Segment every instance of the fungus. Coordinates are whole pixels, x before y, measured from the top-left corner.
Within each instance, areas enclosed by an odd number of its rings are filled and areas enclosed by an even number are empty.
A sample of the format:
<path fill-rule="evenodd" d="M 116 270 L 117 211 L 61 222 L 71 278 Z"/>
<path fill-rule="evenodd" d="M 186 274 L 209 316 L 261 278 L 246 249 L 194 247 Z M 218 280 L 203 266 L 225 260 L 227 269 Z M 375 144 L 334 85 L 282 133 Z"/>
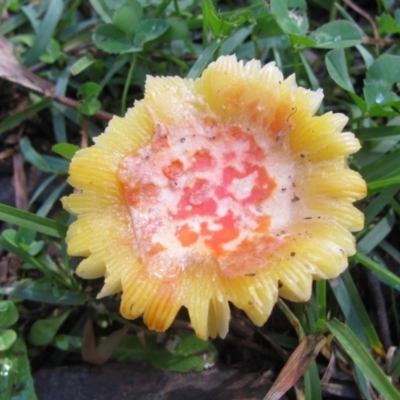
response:
<path fill-rule="evenodd" d="M 347 266 L 347 257 L 355 253 L 355 240 L 350 232 L 362 229 L 364 221 L 363 214 L 351 204 L 365 196 L 366 186 L 360 175 L 348 168 L 347 158 L 361 147 L 351 132 L 341 132 L 347 121 L 344 115 L 330 112 L 320 116 L 314 116 L 323 98 L 322 90 L 312 91 L 296 86 L 294 75 L 285 79 L 273 62 L 261 67 L 260 61 L 238 62 L 235 56 L 222 56 L 205 70 L 200 78 L 194 80 L 175 77 L 147 77 L 144 99 L 136 102 L 123 118 L 114 116 L 104 134 L 96 138 L 93 147 L 78 150 L 71 163 L 69 181 L 79 192 L 63 198 L 63 206 L 78 217 L 68 229 L 67 240 L 69 255 L 85 257 L 75 272 L 87 280 L 105 276 L 105 283 L 98 298 L 122 291 L 120 314 L 131 320 L 142 315 L 149 329 L 164 331 L 170 326 L 182 306 L 187 308 L 193 328 L 200 338 L 223 336 L 227 334 L 230 315 L 230 303 L 243 310 L 255 324 L 262 325 L 267 319 L 278 296 L 294 301 L 305 301 L 310 298 L 313 279 L 328 279 L 338 276 Z"/>

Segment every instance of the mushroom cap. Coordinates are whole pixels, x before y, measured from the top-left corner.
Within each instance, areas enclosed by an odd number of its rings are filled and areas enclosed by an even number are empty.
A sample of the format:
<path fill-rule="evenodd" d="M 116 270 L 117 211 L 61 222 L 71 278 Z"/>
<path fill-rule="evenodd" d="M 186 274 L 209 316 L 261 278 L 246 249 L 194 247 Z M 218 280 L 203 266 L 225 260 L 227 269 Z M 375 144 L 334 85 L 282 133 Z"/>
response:
<path fill-rule="evenodd" d="M 322 90 L 312 91 L 296 86 L 294 75 L 285 79 L 273 62 L 263 66 L 255 60 L 244 63 L 233 56 L 222 56 L 205 70 L 200 78 L 194 80 L 175 77 L 147 77 L 144 99 L 136 102 L 123 118 L 114 116 L 104 134 L 97 137 L 94 146 L 77 151 L 70 165 L 69 183 L 80 191 L 62 199 L 64 207 L 78 217 L 68 229 L 67 242 L 69 255 L 85 257 L 76 270 L 79 276 L 89 279 L 105 276 L 105 283 L 98 298 L 122 291 L 121 312 L 126 319 L 142 316 L 149 329 L 163 331 L 169 328 L 181 306 L 187 307 L 193 329 L 202 338 L 227 335 L 230 315 L 229 301 L 245 312 L 255 324 L 261 325 L 267 320 L 278 295 L 293 301 L 305 301 L 310 298 L 313 279 L 328 279 L 338 276 L 347 266 L 347 257 L 355 253 L 355 240 L 350 232 L 362 229 L 365 217 L 352 203 L 366 196 L 366 185 L 360 175 L 348 168 L 347 158 L 361 147 L 351 132 L 341 132 L 348 120 L 343 114 L 331 113 L 314 116 L 323 98 Z"/>

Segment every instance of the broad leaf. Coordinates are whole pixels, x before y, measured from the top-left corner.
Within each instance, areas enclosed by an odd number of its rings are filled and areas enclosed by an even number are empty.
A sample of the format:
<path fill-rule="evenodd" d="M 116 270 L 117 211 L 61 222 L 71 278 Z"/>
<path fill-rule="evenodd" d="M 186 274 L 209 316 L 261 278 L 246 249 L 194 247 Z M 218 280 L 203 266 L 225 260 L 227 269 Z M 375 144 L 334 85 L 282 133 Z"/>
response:
<path fill-rule="evenodd" d="M 19 314 L 17 309 L 15 305 L 12 301 L 0 301 L 0 328 L 10 326 L 16 323 L 19 317 Z"/>
<path fill-rule="evenodd" d="M 146 336 L 145 345 L 142 344 L 138 337 L 130 335 L 124 337 L 114 353 L 113 358 L 118 360 L 141 361 L 146 362 L 157 368 L 179 372 L 200 371 L 214 363 L 217 355 L 217 351 L 211 342 L 198 339 L 195 335 L 186 333 L 180 333 L 171 337 L 164 347 L 157 343 L 156 337 L 152 336 Z"/>
<path fill-rule="evenodd" d="M 380 106 L 393 102 L 400 102 L 400 97 L 395 94 L 392 90 L 392 86 L 400 81 L 399 72 L 400 56 L 388 54 L 384 54 L 374 61 L 367 72 L 364 84 L 364 93 L 366 102 L 369 107 Z"/>
<path fill-rule="evenodd" d="M 329 73 L 334 82 L 347 91 L 354 92 L 354 89 L 348 72 L 346 59 L 344 49 L 335 49 L 328 52 L 325 58 L 325 62 Z"/>
<path fill-rule="evenodd" d="M 359 45 L 362 41 L 362 34 L 356 25 L 348 21 L 338 20 L 340 21 L 333 21 L 326 24 L 319 28 L 310 35 L 310 38 L 316 42 L 316 48 L 332 49 L 343 48 Z"/>

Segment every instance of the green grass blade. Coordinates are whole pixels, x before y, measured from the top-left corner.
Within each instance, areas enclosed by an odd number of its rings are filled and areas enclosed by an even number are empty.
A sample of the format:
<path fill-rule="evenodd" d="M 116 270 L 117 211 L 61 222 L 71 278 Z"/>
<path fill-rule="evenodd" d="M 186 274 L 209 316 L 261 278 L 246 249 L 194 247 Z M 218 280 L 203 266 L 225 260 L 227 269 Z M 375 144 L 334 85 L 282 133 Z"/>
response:
<path fill-rule="evenodd" d="M 23 227 L 30 229 L 34 231 L 58 238 L 64 238 L 66 234 L 67 228 L 66 226 L 55 221 L 50 219 L 38 216 L 35 214 L 2 204 L 0 204 L 0 220 Z"/>
<path fill-rule="evenodd" d="M 9 117 L 5 118 L 4 120 L 0 122 L 0 135 L 15 127 L 19 125 L 26 119 L 31 116 L 36 114 L 42 110 L 48 108 L 52 102 L 52 98 L 45 98 L 40 101 L 34 104 L 29 106 L 18 112 L 14 113 Z"/>
<path fill-rule="evenodd" d="M 70 286 L 74 285 L 73 281 L 69 276 L 65 276 L 64 271 L 60 268 L 53 262 L 49 262 L 50 258 L 47 254 L 43 253 L 38 257 L 35 257 L 29 254 L 29 252 L 2 236 L 0 236 L 0 245 L 10 253 L 16 255 L 19 259 L 23 260 L 25 264 L 31 268 L 41 272 L 45 278 L 52 282 L 53 286 L 51 286 L 52 289 L 60 287 Z M 43 262 L 47 261 L 47 265 Z"/>
<path fill-rule="evenodd" d="M 400 177 L 398 174 L 398 176 L 390 178 L 378 180 L 371 182 L 368 183 L 368 190 L 373 190 L 377 189 L 386 188 L 386 187 L 400 183 Z"/>
<path fill-rule="evenodd" d="M 366 400 L 374 400 L 371 398 L 370 389 L 370 385 L 368 380 L 364 374 L 359 368 L 356 364 L 354 367 L 354 376 L 359 389 Z"/>
<path fill-rule="evenodd" d="M 195 79 L 199 77 L 204 69 L 210 62 L 212 59 L 213 55 L 220 45 L 220 43 L 218 42 L 212 42 L 212 43 L 208 45 L 204 51 L 201 54 L 195 63 L 192 67 L 187 76 L 187 78 L 191 79 Z"/>
<path fill-rule="evenodd" d="M 56 139 L 58 143 L 65 143 L 67 140 L 66 126 L 65 119 L 64 115 L 53 105 L 51 109 L 52 116 L 53 128 Z"/>
<path fill-rule="evenodd" d="M 398 290 L 400 290 L 400 278 L 389 270 L 383 267 L 378 263 L 371 259 L 371 258 L 360 252 L 357 252 L 355 256 L 352 256 L 354 260 L 375 272 L 377 275 L 385 280 L 389 281 L 392 285 L 394 287 Z"/>
<path fill-rule="evenodd" d="M 368 254 L 370 252 L 377 246 L 378 246 L 381 241 L 385 239 L 392 230 L 395 223 L 395 215 L 392 209 L 368 232 L 368 234 L 362 238 L 359 242 L 357 246 L 358 251 Z"/>
<path fill-rule="evenodd" d="M 351 297 L 342 279 L 343 273 L 342 276 L 330 280 L 329 282 L 332 290 L 341 309 L 344 316 L 345 320 L 349 325 L 357 334 L 364 344 L 368 344 L 366 336 L 362 328 L 359 316 L 356 308 L 352 303 Z"/>
<path fill-rule="evenodd" d="M 303 52 L 302 53 L 298 53 L 305 69 L 308 79 L 313 90 L 317 90 L 320 86 L 320 85 L 311 65 L 310 65 L 309 61 Z"/>
<path fill-rule="evenodd" d="M 386 126 L 372 127 L 355 129 L 354 132 L 359 139 L 363 141 L 365 140 L 374 141 L 379 141 L 391 139 L 391 140 L 396 139 L 396 140 L 400 139 L 400 125 L 388 125 Z"/>
<path fill-rule="evenodd" d="M 108 70 L 99 84 L 101 88 L 101 90 L 108 85 L 111 79 L 117 72 L 121 70 L 124 65 L 129 61 L 131 60 L 131 55 L 124 55 L 123 57 L 122 55 L 120 59 L 116 58 L 115 62 L 113 64 Z"/>
<path fill-rule="evenodd" d="M 379 245 L 380 248 L 389 255 L 390 255 L 397 264 L 400 264 L 400 252 L 396 247 L 385 240 L 383 240 Z"/>
<path fill-rule="evenodd" d="M 234 53 L 237 48 L 241 45 L 242 45 L 245 40 L 251 33 L 251 29 L 247 27 L 244 27 L 239 30 L 224 41 L 221 46 L 219 53 L 219 55 L 229 55 Z"/>
<path fill-rule="evenodd" d="M 397 194 L 400 189 L 400 185 L 395 185 L 397 186 L 392 186 L 384 189 L 377 197 L 372 200 L 364 210 L 365 218 L 365 226 L 368 226 L 372 221 L 382 210 L 388 203 L 392 201 L 394 196 Z"/>
<path fill-rule="evenodd" d="M 305 397 L 305 399 L 322 400 L 321 385 L 317 365 L 314 361 L 304 375 Z"/>
<path fill-rule="evenodd" d="M 51 175 L 43 181 L 36 189 L 29 200 L 28 207 L 29 209 L 33 204 L 39 197 L 49 186 L 56 178 L 58 176 L 54 175 Z"/>
<path fill-rule="evenodd" d="M 341 275 L 343 281 L 350 295 L 352 303 L 356 309 L 360 319 L 363 330 L 372 349 L 380 356 L 384 356 L 385 352 L 379 337 L 372 322 L 361 298 L 350 274 L 348 270 L 345 273 Z"/>
<path fill-rule="evenodd" d="M 350 274 L 349 271 L 346 271 L 338 278 L 331 280 L 331 287 L 345 317 L 346 322 L 352 330 L 356 333 L 359 338 L 365 345 L 369 345 L 376 353 L 382 356 L 385 356 L 385 352 L 381 343 L 378 335 L 372 323 Z"/>
<path fill-rule="evenodd" d="M 360 171 L 364 179 L 369 182 L 374 181 L 380 179 L 386 175 L 391 173 L 395 170 L 400 169 L 400 148 L 382 156 L 379 159 L 365 167 Z"/>
<path fill-rule="evenodd" d="M 326 303 L 326 280 L 321 280 L 316 282 L 316 291 L 317 311 L 317 315 L 319 320 L 321 320 L 325 321 L 326 319 L 327 304 Z"/>
<path fill-rule="evenodd" d="M 105 0 L 89 0 L 91 5 L 94 9 L 100 16 L 105 23 L 111 23 L 112 21 L 112 11 L 108 4 Z"/>
<path fill-rule="evenodd" d="M 387 377 L 368 351 L 360 341 L 357 335 L 346 325 L 335 319 L 327 324 L 328 329 L 331 331 L 355 364 L 371 382 L 372 384 L 385 399 L 400 399 L 400 394 L 394 386 L 389 381 Z"/>
<path fill-rule="evenodd" d="M 43 19 L 39 29 L 34 43 L 31 49 L 27 53 L 25 59 L 25 66 L 31 66 L 38 60 L 39 56 L 43 53 L 47 46 L 63 13 L 64 3 L 62 0 L 50 0 L 46 13 Z"/>
<path fill-rule="evenodd" d="M 37 215 L 42 217 L 46 217 L 53 207 L 56 202 L 59 201 L 61 193 L 62 193 L 67 185 L 67 182 L 63 182 L 56 188 L 55 188 L 51 194 L 49 194 L 43 203 L 37 211 Z"/>
<path fill-rule="evenodd" d="M 16 29 L 27 21 L 27 16 L 23 14 L 19 14 L 5 20 L 0 26 L 0 34 L 5 35 L 12 31 Z"/>
<path fill-rule="evenodd" d="M 300 340 L 305 336 L 305 333 L 303 328 L 298 318 L 297 317 L 282 299 L 278 298 L 277 305 L 294 328 Z"/>
<path fill-rule="evenodd" d="M 93 64 L 96 60 L 90 55 L 85 55 L 79 59 L 72 65 L 71 70 L 71 74 L 75 76 L 76 75 L 77 75 L 86 69 Z"/>
<path fill-rule="evenodd" d="M 55 157 L 50 155 L 43 155 L 37 152 L 35 148 L 32 145 L 28 137 L 23 137 L 20 141 L 20 148 L 22 153 L 25 160 L 29 162 L 40 170 L 47 173 L 66 174 L 68 170 L 69 166 L 69 161 L 59 157 Z"/>
<path fill-rule="evenodd" d="M 34 256 L 30 255 L 28 251 L 20 247 L 15 243 L 13 243 L 6 238 L 5 238 L 3 234 L 0 238 L 0 244 L 4 249 L 13 254 L 23 261 L 34 267 L 39 271 L 40 271 L 45 275 L 50 275 L 44 266 Z"/>

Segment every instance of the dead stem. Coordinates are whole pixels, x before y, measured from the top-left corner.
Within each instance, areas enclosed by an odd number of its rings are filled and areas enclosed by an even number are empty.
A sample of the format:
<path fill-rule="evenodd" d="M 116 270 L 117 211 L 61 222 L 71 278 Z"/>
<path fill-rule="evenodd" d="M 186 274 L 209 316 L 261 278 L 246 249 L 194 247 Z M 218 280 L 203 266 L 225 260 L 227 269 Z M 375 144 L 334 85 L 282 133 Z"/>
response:
<path fill-rule="evenodd" d="M 356 4 L 351 0 L 344 0 L 345 5 L 346 4 L 356 12 L 366 19 L 370 24 L 374 33 L 374 37 L 377 42 L 376 43 L 377 50 L 379 49 L 380 39 L 379 32 L 376 24 L 372 17 L 365 11 Z"/>

